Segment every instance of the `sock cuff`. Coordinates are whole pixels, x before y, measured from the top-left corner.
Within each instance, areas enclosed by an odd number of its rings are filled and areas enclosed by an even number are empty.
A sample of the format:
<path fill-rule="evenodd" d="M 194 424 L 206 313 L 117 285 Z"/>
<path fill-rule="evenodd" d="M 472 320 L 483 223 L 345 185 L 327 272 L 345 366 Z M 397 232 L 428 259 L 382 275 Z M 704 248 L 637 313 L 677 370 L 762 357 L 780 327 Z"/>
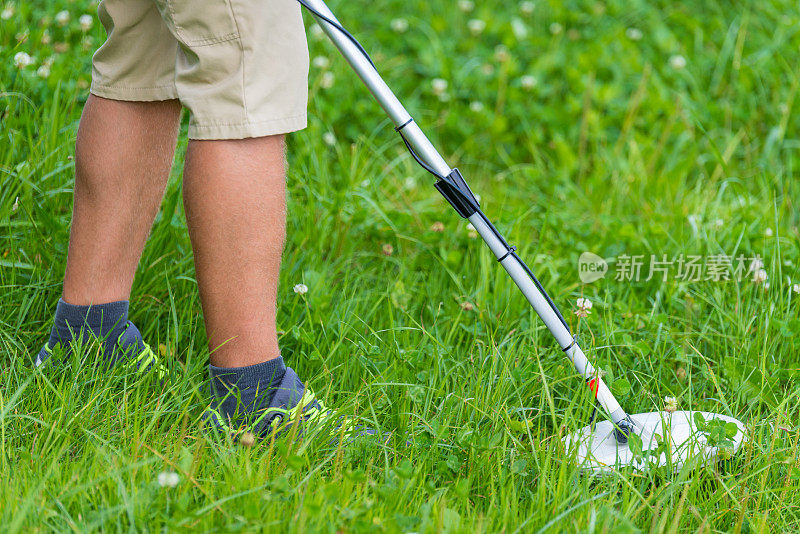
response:
<path fill-rule="evenodd" d="M 104 335 L 114 328 L 124 324 L 127 320 L 129 307 L 129 300 L 98 304 L 86 305 L 76 305 L 70 304 L 60 298 L 57 305 L 55 319 L 57 325 L 68 326 L 77 331 L 85 326 Z"/>
<path fill-rule="evenodd" d="M 269 389 L 276 379 L 282 378 L 287 368 L 282 357 L 278 356 L 277 358 L 251 366 L 228 368 L 209 365 L 209 371 L 214 392 L 218 396 L 224 396 L 228 394 L 231 386 L 235 386 L 240 391 L 248 389 L 261 390 Z"/>

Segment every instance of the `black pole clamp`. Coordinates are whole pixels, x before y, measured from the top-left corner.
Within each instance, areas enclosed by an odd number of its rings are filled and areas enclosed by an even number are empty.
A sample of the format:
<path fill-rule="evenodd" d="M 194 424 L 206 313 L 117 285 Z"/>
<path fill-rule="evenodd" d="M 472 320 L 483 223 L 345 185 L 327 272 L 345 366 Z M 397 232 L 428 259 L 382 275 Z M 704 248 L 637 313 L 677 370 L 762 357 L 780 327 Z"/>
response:
<path fill-rule="evenodd" d="M 468 218 L 476 212 L 477 212 L 480 206 L 475 196 L 460 173 L 457 168 L 453 168 L 447 176 L 441 178 L 434 184 L 436 188 L 459 214 L 462 218 Z"/>

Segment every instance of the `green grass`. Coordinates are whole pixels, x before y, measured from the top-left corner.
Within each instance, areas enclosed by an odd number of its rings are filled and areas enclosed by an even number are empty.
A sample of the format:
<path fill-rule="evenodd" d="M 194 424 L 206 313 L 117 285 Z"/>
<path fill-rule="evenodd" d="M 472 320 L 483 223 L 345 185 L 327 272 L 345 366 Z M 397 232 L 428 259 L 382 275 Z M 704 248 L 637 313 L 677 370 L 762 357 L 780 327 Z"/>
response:
<path fill-rule="evenodd" d="M 332 403 L 394 436 L 388 444 L 332 447 L 324 441 L 278 442 L 246 448 L 216 441 L 200 429 L 208 355 L 180 196 L 184 142 L 134 285 L 131 315 L 151 343 L 165 352 L 171 378 L 164 386 L 118 374 L 103 376 L 80 362 L 92 359 L 88 349 L 63 370 L 33 371 L 32 359 L 46 337 L 63 276 L 71 205 L 73 138 L 90 74 L 91 50 L 104 39 L 99 22 L 83 33 L 76 19 L 95 8 L 82 1 L 10 2 L 14 12 L 0 20 L 0 516 L 0 530 L 164 530 L 460 532 L 503 531 L 791 532 L 800 528 L 799 296 L 791 287 L 800 281 L 797 67 L 800 62 L 800 19 L 794 2 L 539 1 L 528 15 L 515 3 L 477 3 L 470 14 L 445 1 L 334 2 L 336 14 L 371 52 L 385 77 L 452 165 L 460 167 L 492 218 L 534 270 L 616 388 L 630 413 L 661 409 L 665 395 L 677 397 L 680 408 L 722 412 L 746 422 L 749 441 L 734 459 L 705 467 L 688 466 L 677 474 L 621 472 L 600 480 L 582 477 L 558 439 L 585 424 L 593 408 L 590 394 L 536 316 L 488 252 L 449 208 L 407 154 L 381 112 L 329 44 L 309 33 L 311 57 L 330 56 L 329 74 L 312 67 L 309 128 L 289 139 L 289 233 L 281 278 L 279 319 L 283 354 L 293 368 Z M 626 255 L 762 256 L 769 283 L 679 280 L 619 281 L 612 276 L 585 286 L 578 278 L 577 257 L 586 250 L 611 258 Z M 580 295 L 595 303 L 590 316 L 580 320 L 573 313 Z M 164 470 L 178 473 L 178 486 L 163 489 L 156 479 Z M 14 55 L 23 50 L 35 58 L 31 66 L 15 68 Z M 445 96 L 435 95 L 433 77 L 449 80 Z M 485 20 L 483 34 L 471 35 L 468 19 Z M 406 33 L 393 31 L 391 17 L 408 19 Z M 72 15 L 65 27 L 52 22 L 61 9 Z M 301 281 L 310 287 L 305 297 L 291 291 Z M 335 146 L 322 141 L 326 131 L 335 135 Z M 48 78 L 36 74 L 51 59 Z"/>

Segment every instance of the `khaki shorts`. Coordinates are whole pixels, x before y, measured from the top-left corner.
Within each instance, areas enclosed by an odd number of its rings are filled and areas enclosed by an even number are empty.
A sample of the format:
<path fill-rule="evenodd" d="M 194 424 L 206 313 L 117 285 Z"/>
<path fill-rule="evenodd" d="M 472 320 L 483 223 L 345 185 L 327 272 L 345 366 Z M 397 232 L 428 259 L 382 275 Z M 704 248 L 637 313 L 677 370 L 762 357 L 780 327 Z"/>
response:
<path fill-rule="evenodd" d="M 299 4 L 296 0 L 101 0 L 98 10 L 100 20 L 107 31 L 107 39 L 93 57 L 91 93 L 104 98 L 131 101 L 152 101 L 178 99 L 191 113 L 189 137 L 195 139 L 236 139 L 286 133 L 304 128 L 306 123 L 308 52 Z"/>

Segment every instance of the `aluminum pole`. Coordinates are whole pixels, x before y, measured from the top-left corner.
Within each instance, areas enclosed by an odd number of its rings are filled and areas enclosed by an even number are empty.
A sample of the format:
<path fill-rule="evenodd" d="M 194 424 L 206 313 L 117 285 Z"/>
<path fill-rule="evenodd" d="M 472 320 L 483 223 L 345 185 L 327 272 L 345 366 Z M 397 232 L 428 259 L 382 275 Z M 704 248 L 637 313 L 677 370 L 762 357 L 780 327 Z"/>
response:
<path fill-rule="evenodd" d="M 545 297 L 528 274 L 518 258 L 509 252 L 504 241 L 488 223 L 480 211 L 467 218 L 499 261 L 509 275 L 530 303 L 567 356 L 595 394 L 596 399 L 609 415 L 615 424 L 620 425 L 629 420 L 627 415 L 560 319 Z M 341 26 L 341 24 L 323 0 L 303 0 L 320 26 L 347 61 L 397 127 L 402 127 L 402 133 L 419 157 L 441 176 L 448 176 L 452 169 L 431 143 L 361 50 L 340 29 L 328 22 L 325 18 Z"/>

